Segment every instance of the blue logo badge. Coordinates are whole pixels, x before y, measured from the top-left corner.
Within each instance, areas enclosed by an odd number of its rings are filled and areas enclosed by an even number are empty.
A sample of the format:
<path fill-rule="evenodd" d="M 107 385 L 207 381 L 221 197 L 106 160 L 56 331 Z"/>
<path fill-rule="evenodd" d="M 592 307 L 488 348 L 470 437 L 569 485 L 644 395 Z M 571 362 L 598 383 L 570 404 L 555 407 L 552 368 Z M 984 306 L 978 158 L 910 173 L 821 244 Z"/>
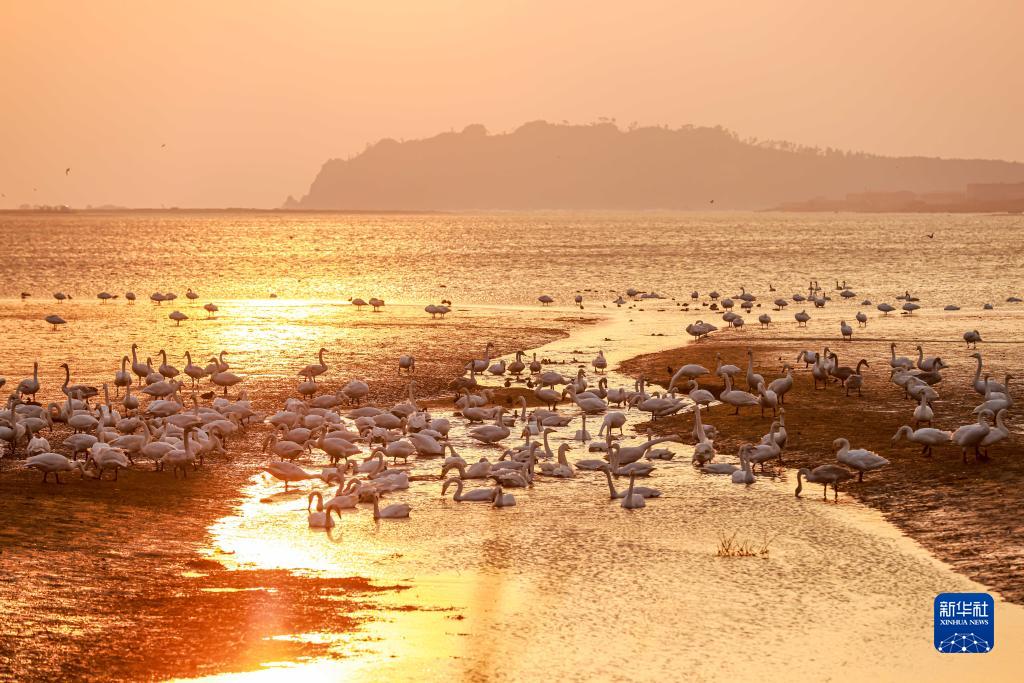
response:
<path fill-rule="evenodd" d="M 940 653 L 988 653 L 994 646 L 994 601 L 991 595 L 984 593 L 942 593 L 934 599 L 934 646 Z"/>

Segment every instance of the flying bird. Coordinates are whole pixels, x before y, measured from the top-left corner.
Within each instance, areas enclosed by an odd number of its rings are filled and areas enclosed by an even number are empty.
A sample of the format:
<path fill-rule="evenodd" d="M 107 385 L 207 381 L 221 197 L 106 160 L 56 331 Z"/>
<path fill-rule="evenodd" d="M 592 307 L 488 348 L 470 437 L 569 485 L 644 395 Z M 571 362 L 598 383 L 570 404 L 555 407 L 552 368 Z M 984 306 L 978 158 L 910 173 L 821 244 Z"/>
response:
<path fill-rule="evenodd" d="M 71 171 L 71 167 L 67 167 L 65 170 L 65 174 L 66 176 L 69 175 L 70 171 Z"/>
<path fill-rule="evenodd" d="M 929 239 L 933 239 L 935 234 L 934 231 L 933 233 L 927 234 L 926 235 Z"/>

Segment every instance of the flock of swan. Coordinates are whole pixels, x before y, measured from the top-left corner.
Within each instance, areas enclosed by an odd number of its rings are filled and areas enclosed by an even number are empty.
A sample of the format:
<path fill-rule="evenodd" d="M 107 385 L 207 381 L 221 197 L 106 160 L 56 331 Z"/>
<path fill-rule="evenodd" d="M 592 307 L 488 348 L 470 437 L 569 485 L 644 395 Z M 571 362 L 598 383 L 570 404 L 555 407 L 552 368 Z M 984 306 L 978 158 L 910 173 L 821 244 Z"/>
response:
<path fill-rule="evenodd" d="M 691 363 L 673 370 L 667 391 L 651 391 L 641 378 L 631 388 L 607 386 L 608 360 L 600 349 L 590 362 L 593 376 L 583 367 L 567 376 L 518 351 L 511 362 L 492 358 L 494 346 L 488 342 L 482 358 L 471 358 L 449 385 L 458 395 L 451 416 L 434 415 L 415 398 L 416 381 L 409 377 L 407 398 L 393 405 L 369 405 L 370 384 L 356 378 L 328 391 L 328 349 L 320 348 L 316 361 L 298 370 L 297 397 L 290 398 L 272 415 L 255 412 L 244 389 L 231 401 L 226 392 L 244 379 L 229 370 L 224 351 L 198 366 L 186 350 L 183 369 L 172 366 L 164 348 L 142 360 L 136 344 L 122 357 L 111 381 L 99 387 L 72 383 L 70 368 L 64 363 L 63 399 L 43 405 L 35 399 L 41 390 L 37 362 L 30 377 L 19 382 L 0 415 L 0 437 L 13 457 L 25 456 L 25 466 L 42 472 L 44 482 L 71 471 L 99 480 L 148 461 L 156 471 L 170 469 L 176 479 L 204 466 L 207 458 L 224 453 L 228 439 L 255 422 L 268 427 L 262 448 L 272 459 L 260 470 L 288 486 L 314 479 L 337 487 L 333 496 L 310 492 L 306 512 L 310 528 L 330 529 L 340 511 L 371 503 L 374 520 L 408 518 L 412 507 L 403 501 L 381 506 L 381 499 L 411 488 L 408 458 L 437 458 L 442 497 L 453 490 L 453 500 L 509 507 L 517 504 L 513 489 L 529 490 L 537 477 L 557 481 L 594 471 L 607 484 L 609 499 L 626 509 L 639 509 L 661 496 L 659 489 L 636 484 L 656 471 L 658 462 L 675 456 L 661 444 L 693 442 L 692 465 L 705 475 L 727 475 L 734 484 L 751 485 L 770 462 L 781 464 L 788 437 L 785 415 L 786 397 L 798 380 L 789 362 L 780 377 L 768 378 L 756 371 L 752 349 L 739 366 L 718 357 L 715 370 Z M 950 433 L 931 426 L 945 361 L 917 347 L 917 359 L 897 356 L 895 342 L 889 348 L 890 380 L 915 402 L 911 421 L 892 436 L 893 445 L 902 439 L 921 445 L 924 455 L 948 443 L 960 448 L 964 462 L 972 451 L 976 460 L 987 458 L 991 447 L 1009 436 L 1004 419 L 1012 405 L 1007 374 L 1003 384 L 990 379 L 976 350 L 977 369 L 970 389 L 981 397 L 976 420 Z M 806 483 L 821 484 L 826 501 L 829 485 L 838 501 L 838 485 L 889 465 L 888 459 L 837 436 L 832 445 L 836 462 L 797 470 L 797 497 Z M 738 448 L 738 463 L 720 461 L 714 442 L 719 430 L 704 421 L 704 413 L 717 406 L 772 413 L 767 434 Z M 843 366 L 835 350 L 803 350 L 793 362 L 809 368 L 814 389 L 838 383 L 847 394 L 861 392 L 867 359 Z M 629 414 L 633 409 L 653 420 L 690 410 L 694 419 L 692 432 L 644 440 L 633 446 L 621 442 Z M 495 391 L 480 380 L 507 375 L 526 381 L 539 407 L 529 411 L 525 396 L 519 396 L 516 410 L 495 402 Z M 572 440 L 597 456 L 569 463 L 569 441 L 552 450 L 550 435 L 579 421 Z M 449 438 L 456 429 L 494 454 L 471 463 L 460 455 Z M 736 328 L 733 299 L 711 292 L 708 308 L 725 308 L 724 319 Z M 695 338 L 707 337 L 716 327 L 701 321 L 686 328 Z M 415 357 L 403 354 L 397 361 L 398 373 L 415 374 Z M 71 433 L 55 447 L 49 441 L 59 423 Z M 711 376 L 724 386 L 717 396 L 699 384 Z M 295 461 L 314 457 L 327 460 L 317 472 Z M 807 300 L 823 305 L 826 299 L 812 281 Z M 747 309 L 757 297 L 744 289 L 736 298 Z M 982 340 L 974 329 L 963 336 L 969 347 Z M 595 438 L 588 430 L 587 419 L 601 424 Z M 850 339 L 854 330 L 842 322 L 842 339 Z M 616 487 L 616 478 L 629 478 L 626 487 Z M 491 483 L 468 489 L 471 480 Z M 849 300 L 854 292 L 843 288 L 841 296 Z M 357 304 L 383 306 L 377 299 Z"/>

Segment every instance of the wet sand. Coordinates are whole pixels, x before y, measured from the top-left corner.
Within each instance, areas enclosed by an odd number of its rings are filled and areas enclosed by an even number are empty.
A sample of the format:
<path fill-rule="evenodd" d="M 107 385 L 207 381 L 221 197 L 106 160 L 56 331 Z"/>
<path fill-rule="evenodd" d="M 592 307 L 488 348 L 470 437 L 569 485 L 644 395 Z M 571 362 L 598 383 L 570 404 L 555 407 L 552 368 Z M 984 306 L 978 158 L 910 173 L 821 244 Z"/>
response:
<path fill-rule="evenodd" d="M 900 426 L 911 423 L 916 403 L 889 381 L 888 339 L 842 342 L 835 338 L 767 339 L 729 332 L 681 348 L 637 357 L 622 363 L 621 371 L 668 387 L 667 367 L 696 362 L 714 371 L 718 352 L 724 361 L 742 367 L 737 388 L 746 391 L 746 348 L 754 349 L 754 369 L 769 381 L 782 375 L 782 362 L 794 365 L 794 387 L 786 396 L 785 408 L 789 439 L 783 454 L 786 468 L 812 467 L 835 462 L 831 444 L 835 438 L 848 437 L 852 448 L 867 448 L 890 460 L 891 465 L 840 488 L 873 507 L 935 555 L 974 580 L 995 588 L 1009 601 L 1024 604 L 1024 525 L 1018 512 L 1024 504 L 1024 461 L 1020 457 L 1024 443 L 1020 427 L 1007 420 L 1010 437 L 992 448 L 990 461 L 962 463 L 959 446 L 936 447 L 932 458 L 921 455 L 920 446 L 903 440 L 892 446 L 890 440 Z M 951 367 L 942 372 L 944 380 L 935 387 L 941 398 L 936 402 L 934 427 L 950 431 L 977 418 L 971 412 L 983 400 L 970 387 L 976 365 L 964 343 L 928 341 L 927 354 L 941 356 Z M 847 397 L 837 382 L 815 392 L 810 371 L 794 360 L 802 349 L 820 349 L 827 345 L 836 351 L 843 365 L 853 366 L 861 357 L 868 360 L 861 398 L 854 393 Z M 759 441 L 772 422 L 770 410 L 763 419 L 758 408 L 745 408 L 735 417 L 729 405 L 715 405 L 703 418 L 720 430 L 714 445 L 719 453 L 735 454 L 743 442 Z M 637 426 L 641 431 L 649 427 L 657 434 L 680 432 L 692 443 L 693 415 L 689 412 Z M 1004 345 L 979 344 L 987 366 L 1000 369 L 994 378 L 1002 382 Z M 705 377 L 700 385 L 717 395 L 723 387 L 720 379 Z M 896 354 L 917 359 L 913 347 L 901 342 Z M 821 496 L 820 487 L 805 486 L 804 496 Z"/>
<path fill-rule="evenodd" d="M 291 661 L 323 655 L 325 644 L 286 636 L 317 631 L 354 632 L 380 614 L 367 609 L 402 609 L 401 603 L 382 608 L 377 596 L 405 589 L 401 582 L 378 584 L 362 576 L 323 578 L 276 570 L 226 571 L 221 563 L 204 555 L 213 521 L 232 514 L 242 500 L 241 488 L 268 458 L 260 449 L 268 427 L 257 423 L 227 442 L 227 457 L 215 458 L 184 480 L 153 471 L 147 462 L 120 473 L 118 482 L 81 479 L 77 473 L 62 475 L 63 485 L 42 484 L 40 473 L 23 468 L 24 453 L 0 459 L 0 631 L 0 680 L 141 680 L 250 670 L 267 661 Z M 447 321 L 436 333 L 424 333 L 422 320 L 398 322 L 417 329 L 402 348 L 425 360 L 416 373 L 417 395 L 451 404 L 447 384 L 467 359 L 458 356 L 486 336 L 501 354 L 542 344 L 589 319 L 569 314 L 555 326 L 520 329 L 485 327 L 475 320 Z M 403 399 L 409 378 L 394 371 L 392 343 L 369 345 L 363 350 L 374 402 L 393 403 Z M 248 373 L 244 386 L 258 410 L 276 411 L 298 382 L 274 372 Z M 56 447 L 71 431 L 59 423 L 46 437 Z M 39 400 L 54 400 L 59 383 L 45 382 Z M 328 377 L 333 389 L 339 378 Z"/>

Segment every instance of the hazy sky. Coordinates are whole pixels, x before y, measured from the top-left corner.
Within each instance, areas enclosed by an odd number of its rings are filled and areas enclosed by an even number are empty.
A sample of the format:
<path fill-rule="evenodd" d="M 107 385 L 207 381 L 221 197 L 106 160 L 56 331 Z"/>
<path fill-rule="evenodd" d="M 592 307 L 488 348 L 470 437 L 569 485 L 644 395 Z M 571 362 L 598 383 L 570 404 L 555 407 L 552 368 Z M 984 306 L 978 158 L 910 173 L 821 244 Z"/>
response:
<path fill-rule="evenodd" d="M 288 194 L 302 195 L 326 158 L 350 156 L 381 137 L 416 138 L 478 122 L 497 132 L 537 119 L 586 123 L 604 115 L 626 124 L 724 125 L 743 135 L 875 152 L 1024 160 L 1024 0 L 861 0 L 857 2 L 692 0 L 568 1 L 431 0 L 142 2 L 5 0 L 0 5 L 0 183 L 0 208 L 28 203 L 114 203 L 135 206 L 278 206 Z"/>

